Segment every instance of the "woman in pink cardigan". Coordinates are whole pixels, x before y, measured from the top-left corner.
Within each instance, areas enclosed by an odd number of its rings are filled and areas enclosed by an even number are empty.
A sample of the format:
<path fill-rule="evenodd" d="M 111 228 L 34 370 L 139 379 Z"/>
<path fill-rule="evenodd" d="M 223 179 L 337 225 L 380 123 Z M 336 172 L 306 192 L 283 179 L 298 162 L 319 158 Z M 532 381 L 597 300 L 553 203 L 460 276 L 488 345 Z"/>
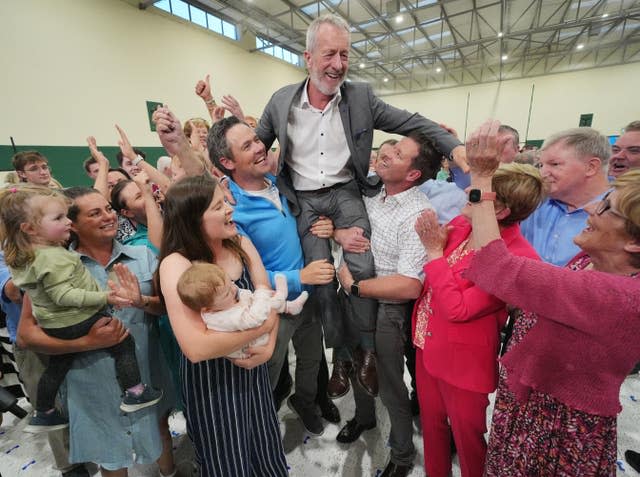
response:
<path fill-rule="evenodd" d="M 448 477 L 451 471 L 451 432 L 454 437 L 463 477 L 480 477 L 483 473 L 486 450 L 486 408 L 488 404 L 488 394 L 496 389 L 498 378 L 498 348 L 500 331 L 507 319 L 507 309 L 504 301 L 480 289 L 463 276 L 474 254 L 474 238 L 471 226 L 471 205 L 467 205 L 447 226 L 439 226 L 435 212 L 426 209 L 416 222 L 416 230 L 427 252 L 428 260 L 424 266 L 425 278 L 423 291 L 415 306 L 413 320 L 413 341 L 416 347 L 416 377 L 424 446 L 425 468 L 429 477 Z M 537 259 L 537 254 L 520 232 L 519 223 L 534 211 L 542 199 L 543 187 L 539 171 L 532 166 L 514 163 L 503 166 L 493 178 L 496 207 L 495 217 L 500 225 L 500 234 L 511 253 Z"/>
<path fill-rule="evenodd" d="M 515 342 L 502 360 L 506 378 L 501 376 L 494 413 L 485 472 L 487 476 L 614 476 L 616 452 L 616 415 L 620 412 L 619 392 L 622 381 L 640 358 L 640 282 L 637 278 L 640 268 L 640 170 L 634 170 L 620 177 L 613 185 L 613 189 L 601 202 L 585 207 L 589 214 L 586 227 L 574 240 L 584 253 L 575 258 L 570 268 L 562 268 L 511 254 L 501 239 L 492 201 L 482 201 L 472 206 L 473 232 L 478 248 L 465 277 L 488 293 L 527 311 L 514 330 Z M 497 138 L 498 121 L 488 121 L 467 140 L 467 157 L 470 163 L 472 187 L 489 193 L 492 189 L 491 177 L 498 165 L 497 158 L 501 145 Z"/>

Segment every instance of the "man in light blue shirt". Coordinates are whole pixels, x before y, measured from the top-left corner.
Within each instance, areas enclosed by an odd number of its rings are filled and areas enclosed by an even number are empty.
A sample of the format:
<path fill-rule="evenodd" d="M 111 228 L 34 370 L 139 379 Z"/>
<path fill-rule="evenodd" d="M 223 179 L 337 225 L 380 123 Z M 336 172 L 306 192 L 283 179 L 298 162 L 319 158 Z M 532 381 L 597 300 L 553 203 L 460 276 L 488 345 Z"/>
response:
<path fill-rule="evenodd" d="M 579 248 L 573 243 L 573 239 L 585 226 L 589 214 L 585 211 L 585 207 L 600 200 L 609 188 L 606 173 L 607 165 L 611 150 L 607 137 L 593 129 L 584 127 L 571 129 L 554 134 L 546 140 L 541 149 L 541 173 L 546 185 L 549 196 L 532 215 L 521 224 L 522 233 L 533 246 L 544 261 L 560 266 L 564 265 L 579 252 Z"/>

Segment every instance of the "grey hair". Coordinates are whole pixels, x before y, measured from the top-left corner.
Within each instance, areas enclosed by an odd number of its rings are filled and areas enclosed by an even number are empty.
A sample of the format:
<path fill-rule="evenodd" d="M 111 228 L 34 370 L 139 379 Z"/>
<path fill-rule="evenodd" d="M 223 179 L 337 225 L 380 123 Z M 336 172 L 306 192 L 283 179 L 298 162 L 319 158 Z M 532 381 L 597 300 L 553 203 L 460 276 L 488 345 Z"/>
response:
<path fill-rule="evenodd" d="M 573 147 L 577 156 L 581 159 L 592 157 L 596 157 L 600 159 L 604 168 L 608 163 L 609 158 L 611 155 L 611 147 L 608 138 L 593 128 L 587 127 L 579 127 L 570 129 L 553 134 L 545 140 L 541 148 L 542 151 L 562 141 L 565 145 Z"/>
<path fill-rule="evenodd" d="M 509 125 L 503 124 L 499 126 L 498 133 L 502 133 L 511 135 L 513 138 L 516 148 L 518 148 L 520 140 L 519 134 L 517 130 Z"/>
<path fill-rule="evenodd" d="M 306 49 L 309 53 L 315 48 L 317 32 L 322 24 L 328 24 L 337 28 L 341 28 L 345 30 L 349 36 L 350 40 L 350 28 L 347 22 L 342 18 L 333 14 L 328 14 L 315 18 L 308 27 L 306 35 Z"/>

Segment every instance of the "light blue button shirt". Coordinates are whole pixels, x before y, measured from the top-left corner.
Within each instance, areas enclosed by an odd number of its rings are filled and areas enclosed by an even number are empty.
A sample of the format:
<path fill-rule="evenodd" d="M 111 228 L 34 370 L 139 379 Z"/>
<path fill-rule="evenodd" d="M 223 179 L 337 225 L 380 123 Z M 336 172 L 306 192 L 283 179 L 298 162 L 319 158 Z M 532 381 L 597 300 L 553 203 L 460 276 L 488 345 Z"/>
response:
<path fill-rule="evenodd" d="M 426 195 L 437 214 L 439 223 L 443 224 L 447 223 L 460 214 L 461 211 L 468 201 L 467 194 L 454 183 L 429 179 L 417 188 Z"/>
<path fill-rule="evenodd" d="M 542 203 L 534 213 L 521 223 L 521 231 L 523 235 L 532 245 L 543 260 L 558 266 L 565 266 L 581 249 L 573 243 L 573 238 L 585 228 L 588 214 L 582 207 L 569 212 L 567 205 L 559 201 L 549 198 Z M 591 203 L 601 200 L 606 192 L 596 197 Z"/>
<path fill-rule="evenodd" d="M 6 323 L 10 341 L 15 344 L 18 323 L 21 312 L 21 305 L 11 302 L 4 292 L 4 288 L 6 284 L 11 278 L 11 274 L 9 269 L 6 264 L 4 257 L 4 253 L 0 250 L 0 307 L 6 316 Z"/>
<path fill-rule="evenodd" d="M 160 456 L 162 448 L 158 424 L 160 416 L 165 414 L 174 406 L 174 397 L 166 363 L 160 348 L 155 316 L 146 315 L 141 309 L 129 307 L 116 311 L 115 316 L 122 321 L 135 339 L 136 353 L 143 382 L 162 389 L 165 393 L 161 402 L 156 405 L 128 414 L 119 410 L 121 391 L 116 378 L 113 358 L 106 351 L 95 351 L 78 354 L 65 382 L 70 424 L 70 461 L 74 463 L 83 462 L 96 462 L 110 471 L 138 464 L 152 463 Z M 155 295 L 152 291 L 152 277 L 157 265 L 156 257 L 145 246 L 125 246 L 114 240 L 114 248 L 108 264 L 104 267 L 89 256 L 81 254 L 81 259 L 100 286 L 106 288 L 112 266 L 116 263 L 125 263 L 139 280 L 141 292 L 145 296 Z"/>

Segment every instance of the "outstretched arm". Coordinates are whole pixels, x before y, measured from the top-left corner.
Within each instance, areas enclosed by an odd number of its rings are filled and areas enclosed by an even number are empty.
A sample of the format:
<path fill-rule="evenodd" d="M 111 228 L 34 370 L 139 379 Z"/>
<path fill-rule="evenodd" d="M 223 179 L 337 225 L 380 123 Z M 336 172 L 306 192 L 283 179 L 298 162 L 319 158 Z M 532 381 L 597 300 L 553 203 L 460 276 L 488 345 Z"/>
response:
<path fill-rule="evenodd" d="M 158 206 L 153 195 L 152 186 L 146 171 L 142 170 L 133 179 L 140 190 L 144 201 L 148 232 L 149 241 L 159 250 L 162 239 L 163 219 Z"/>
<path fill-rule="evenodd" d="M 94 189 L 98 190 L 109 202 L 110 200 L 108 185 L 108 174 L 110 165 L 108 160 L 103 153 L 98 150 L 95 137 L 89 135 L 87 141 L 91 155 L 99 165 L 99 169 L 94 184 Z"/>
<path fill-rule="evenodd" d="M 198 156 L 197 152 L 193 150 L 188 139 L 183 132 L 180 122 L 165 104 L 153 113 L 152 119 L 156 125 L 156 130 L 163 146 L 170 156 L 178 156 L 184 169 L 186 174 L 190 176 L 202 175 L 205 171 L 204 165 Z"/>

